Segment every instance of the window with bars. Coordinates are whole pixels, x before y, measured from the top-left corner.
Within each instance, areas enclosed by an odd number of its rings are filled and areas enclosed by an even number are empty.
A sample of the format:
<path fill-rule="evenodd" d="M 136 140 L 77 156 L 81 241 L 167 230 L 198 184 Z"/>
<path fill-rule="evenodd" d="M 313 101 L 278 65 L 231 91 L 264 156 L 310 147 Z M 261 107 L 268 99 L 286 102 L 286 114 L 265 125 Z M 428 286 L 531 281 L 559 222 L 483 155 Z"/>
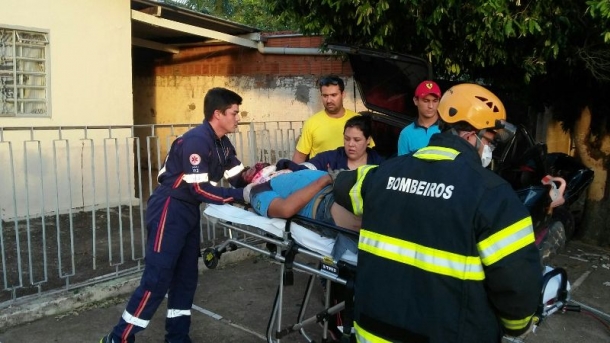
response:
<path fill-rule="evenodd" d="M 19 30 L 0 27 L 0 116 L 9 117 L 43 117 L 49 115 L 48 107 L 49 95 L 48 50 L 49 46 L 48 33 L 42 32 Z"/>

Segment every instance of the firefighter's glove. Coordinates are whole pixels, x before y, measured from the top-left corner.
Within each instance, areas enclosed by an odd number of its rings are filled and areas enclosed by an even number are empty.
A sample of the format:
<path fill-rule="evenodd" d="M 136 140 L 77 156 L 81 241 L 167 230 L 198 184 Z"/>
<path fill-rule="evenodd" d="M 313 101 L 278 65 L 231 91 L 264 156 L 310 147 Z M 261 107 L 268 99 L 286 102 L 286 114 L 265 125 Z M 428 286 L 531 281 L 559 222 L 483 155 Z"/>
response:
<path fill-rule="evenodd" d="M 255 184 L 254 183 L 250 183 L 250 184 L 243 188 L 243 194 L 244 202 L 247 204 L 251 203 L 250 202 L 250 193 L 252 188 Z"/>
<path fill-rule="evenodd" d="M 338 175 L 343 171 L 346 171 L 343 169 L 338 169 L 334 170 L 329 167 L 328 169 L 328 173 L 331 179 L 331 184 L 334 186 L 335 181 Z"/>

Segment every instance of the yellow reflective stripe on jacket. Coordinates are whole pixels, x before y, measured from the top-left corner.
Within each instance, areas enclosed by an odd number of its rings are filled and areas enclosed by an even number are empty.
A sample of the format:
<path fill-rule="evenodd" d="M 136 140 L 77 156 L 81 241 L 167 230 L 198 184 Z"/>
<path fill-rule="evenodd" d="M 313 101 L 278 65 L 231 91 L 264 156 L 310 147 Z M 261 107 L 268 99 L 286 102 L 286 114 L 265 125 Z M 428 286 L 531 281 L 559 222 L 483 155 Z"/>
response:
<path fill-rule="evenodd" d="M 361 229 L 359 240 L 358 249 L 380 257 L 409 265 L 430 272 L 448 276 L 463 280 L 485 280 L 485 275 L 481 261 L 478 256 L 467 256 L 428 247 L 407 241 Z"/>
<path fill-rule="evenodd" d="M 534 315 L 521 319 L 515 320 L 511 320 L 500 317 L 500 320 L 502 324 L 506 329 L 515 331 L 523 329 L 527 326 L 533 316 Z"/>
<path fill-rule="evenodd" d="M 349 195 L 351 200 L 353 212 L 355 215 L 360 216 L 363 214 L 363 199 L 361 193 L 362 183 L 365 177 L 370 170 L 377 167 L 376 165 L 365 165 L 357 168 L 357 179 L 355 184 L 350 190 Z"/>
<path fill-rule="evenodd" d="M 413 156 L 420 159 L 427 160 L 454 160 L 461 153 L 455 149 L 437 146 L 429 146 L 420 149 L 415 152 Z"/>
<path fill-rule="evenodd" d="M 356 338 L 358 343 L 391 343 L 391 342 L 384 339 L 380 338 L 369 332 L 360 327 L 357 322 L 354 322 L 354 326 Z"/>
<path fill-rule="evenodd" d="M 490 265 L 535 241 L 531 217 L 528 216 L 520 220 L 485 239 L 477 244 L 483 264 Z"/>

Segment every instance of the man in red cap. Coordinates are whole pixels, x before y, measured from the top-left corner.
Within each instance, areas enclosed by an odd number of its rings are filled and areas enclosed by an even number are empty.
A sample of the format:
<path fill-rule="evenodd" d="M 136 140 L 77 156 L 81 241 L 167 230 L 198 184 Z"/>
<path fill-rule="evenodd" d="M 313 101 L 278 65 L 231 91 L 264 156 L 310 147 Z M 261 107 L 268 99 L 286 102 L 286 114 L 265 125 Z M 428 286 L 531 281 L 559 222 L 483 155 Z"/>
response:
<path fill-rule="evenodd" d="M 423 147 L 428 145 L 429 140 L 432 135 L 440 132 L 439 125 L 439 118 L 437 109 L 441 93 L 440 87 L 433 81 L 427 80 L 420 83 L 416 88 L 413 100 L 418 109 L 418 116 L 417 120 L 407 126 L 401 131 L 398 142 L 398 156 L 411 153 Z"/>

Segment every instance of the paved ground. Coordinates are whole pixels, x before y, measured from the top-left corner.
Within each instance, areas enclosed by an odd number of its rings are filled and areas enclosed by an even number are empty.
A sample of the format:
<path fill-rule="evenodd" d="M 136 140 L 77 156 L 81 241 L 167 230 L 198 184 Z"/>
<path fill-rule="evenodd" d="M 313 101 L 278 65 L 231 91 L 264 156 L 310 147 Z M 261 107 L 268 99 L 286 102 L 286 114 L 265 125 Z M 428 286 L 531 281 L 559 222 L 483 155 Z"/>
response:
<path fill-rule="evenodd" d="M 233 342 L 254 343 L 266 341 L 265 334 L 268 320 L 279 279 L 279 266 L 265 258 L 255 257 L 233 264 L 222 264 L 215 270 L 207 270 L 202 273 L 193 311 L 191 336 L 194 342 Z M 58 342 L 67 343 L 98 342 L 100 337 L 111 328 L 122 313 L 126 301 L 125 297 L 119 297 L 59 316 L 48 317 L 31 323 L 9 328 L 0 333 L 0 343 L 43 342 Z M 610 313 L 610 251 L 588 246 L 575 242 L 552 261 L 554 265 L 566 268 L 573 286 L 572 299 L 606 313 Z M 610 342 L 610 317 L 604 322 L 582 312 L 555 313 L 545 319 L 537 331 L 526 339 L 526 343 L 577 342 Z M 284 301 L 285 307 L 284 319 L 286 323 L 295 320 L 307 278 L 304 273 L 295 273 L 295 286 L 287 288 Z M 148 329 L 138 335 L 138 342 L 162 342 L 164 330 L 164 304 L 153 319 Z M 321 287 L 314 287 L 309 314 L 320 308 Z M 321 331 L 316 323 L 307 327 L 310 334 L 319 342 Z M 282 342 L 307 342 L 299 333 L 285 337 Z M 595 314 L 598 318 L 604 314 Z"/>

